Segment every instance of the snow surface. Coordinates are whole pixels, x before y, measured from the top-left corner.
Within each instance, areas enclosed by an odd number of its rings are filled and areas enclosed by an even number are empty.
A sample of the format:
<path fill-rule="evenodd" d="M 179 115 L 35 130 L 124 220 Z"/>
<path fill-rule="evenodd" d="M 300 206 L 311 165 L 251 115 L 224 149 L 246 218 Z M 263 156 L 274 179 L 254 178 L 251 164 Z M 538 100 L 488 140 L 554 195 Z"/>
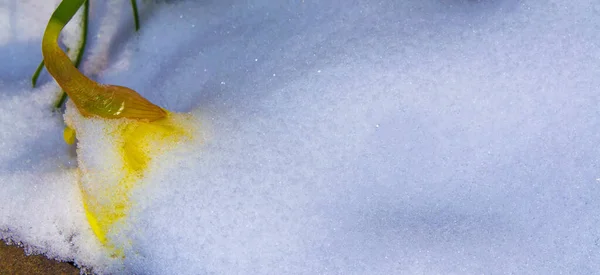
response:
<path fill-rule="evenodd" d="M 141 31 L 134 32 L 128 1 L 92 1 L 90 39 L 82 66 L 85 73 L 102 82 L 131 87 L 152 101 L 174 112 L 190 112 L 199 120 L 206 139 L 161 156 L 133 196 L 134 205 L 126 223 L 130 245 L 123 261 L 108 257 L 92 233 L 84 217 L 77 181 L 75 153 L 62 140 L 63 116 L 49 111 L 58 89 L 47 74 L 42 75 L 40 88 L 29 89 L 29 78 L 40 59 L 41 34 L 56 2 L 1 0 L 0 5 L 0 226 L 1 239 L 24 244 L 29 251 L 75 262 L 100 273 L 181 274 L 600 274 L 600 45 L 600 2 L 593 0 L 468 0 L 246 1 L 141 1 Z"/>

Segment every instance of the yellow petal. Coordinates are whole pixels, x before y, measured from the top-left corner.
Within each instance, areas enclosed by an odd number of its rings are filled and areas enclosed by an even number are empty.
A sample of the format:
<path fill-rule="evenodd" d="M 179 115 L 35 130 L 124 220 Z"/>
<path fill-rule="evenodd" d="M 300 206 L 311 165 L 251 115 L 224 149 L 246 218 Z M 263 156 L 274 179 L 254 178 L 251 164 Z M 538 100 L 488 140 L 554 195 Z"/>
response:
<path fill-rule="evenodd" d="M 75 130 L 67 126 L 66 126 L 63 133 L 63 137 L 66 144 L 70 145 L 74 144 L 76 138 L 76 134 Z"/>

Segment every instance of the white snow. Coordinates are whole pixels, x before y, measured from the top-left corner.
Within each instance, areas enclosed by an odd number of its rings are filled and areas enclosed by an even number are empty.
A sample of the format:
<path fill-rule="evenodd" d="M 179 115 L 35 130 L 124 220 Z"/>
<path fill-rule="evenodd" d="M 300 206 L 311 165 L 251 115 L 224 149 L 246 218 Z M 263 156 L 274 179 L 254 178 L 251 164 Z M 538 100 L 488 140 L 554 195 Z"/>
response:
<path fill-rule="evenodd" d="M 444 0 L 264 1 L 140 1 L 141 29 L 135 33 L 128 1 L 91 1 L 90 37 L 82 65 L 83 71 L 100 82 L 128 86 L 159 105 L 175 112 L 190 113 L 197 119 L 203 142 L 190 142 L 156 157 L 141 185 L 132 191 L 132 208 L 124 223 L 125 258 L 111 258 L 96 240 L 85 218 L 78 184 L 76 152 L 62 141 L 63 116 L 49 111 L 58 89 L 47 73 L 42 74 L 39 88 L 29 89 L 29 77 L 40 60 L 41 35 L 53 8 L 44 1 L 0 0 L 0 164 L 0 239 L 23 244 L 31 252 L 74 262 L 98 273 L 155 274 L 591 274 L 600 272 L 600 145 L 600 4 L 590 0 L 565 1 L 503 0 L 488 1 Z M 83 141 L 91 147 L 102 142 L 91 131 Z M 110 162 L 112 156 L 98 147 L 96 158 Z"/>

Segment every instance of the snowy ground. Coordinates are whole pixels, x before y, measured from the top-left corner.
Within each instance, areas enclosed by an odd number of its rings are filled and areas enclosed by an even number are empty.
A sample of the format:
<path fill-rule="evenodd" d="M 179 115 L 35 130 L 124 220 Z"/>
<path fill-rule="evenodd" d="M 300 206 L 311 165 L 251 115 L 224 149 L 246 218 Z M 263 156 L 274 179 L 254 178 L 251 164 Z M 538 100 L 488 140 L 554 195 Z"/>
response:
<path fill-rule="evenodd" d="M 42 0 L 0 0 L 0 224 L 0 238 L 25 244 L 30 251 L 76 262 L 100 272 L 151 274 L 588 274 L 600 273 L 600 2 L 593 0 L 438 0 L 280 1 L 254 0 L 141 2 L 141 32 L 134 33 L 129 1 L 92 1 L 90 38 L 82 70 L 101 82 L 129 86 L 159 105 L 176 112 L 190 112 L 200 120 L 205 140 L 164 155 L 133 196 L 134 207 L 127 220 L 129 244 L 124 261 L 109 258 L 99 245 L 85 220 L 77 183 L 75 152 L 62 142 L 63 116 L 49 111 L 58 89 L 47 74 L 42 75 L 40 88 L 30 89 L 28 80 L 40 59 L 40 37 L 55 4 Z"/>

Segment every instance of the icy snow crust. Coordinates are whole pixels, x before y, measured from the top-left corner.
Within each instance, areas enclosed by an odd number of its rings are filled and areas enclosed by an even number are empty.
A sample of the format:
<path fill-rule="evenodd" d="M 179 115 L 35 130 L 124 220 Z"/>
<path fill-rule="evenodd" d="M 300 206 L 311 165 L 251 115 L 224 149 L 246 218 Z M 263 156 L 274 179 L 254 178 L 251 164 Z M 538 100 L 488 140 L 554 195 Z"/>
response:
<path fill-rule="evenodd" d="M 596 1 L 536 1 L 532 0 L 466 1 L 454 0 L 358 1 L 167 1 L 142 5 L 142 29 L 135 34 L 127 1 L 92 1 L 91 38 L 83 70 L 101 82 L 131 87 L 152 101 L 174 112 L 191 112 L 200 122 L 205 141 L 160 155 L 140 187 L 133 190 L 131 210 L 123 233 L 130 242 L 123 261 L 106 256 L 85 220 L 77 186 L 76 157 L 62 141 L 62 116 L 48 111 L 57 89 L 46 75 L 40 88 L 29 89 L 27 80 L 39 60 L 41 32 L 53 7 L 26 10 L 22 6 L 37 5 L 36 1 L 7 1 L 0 2 L 0 14 L 12 14 L 0 32 L 0 209 L 0 238 L 24 244 L 30 251 L 77 262 L 99 273 L 174 274 L 588 274 L 600 271 L 600 119 L 600 4 Z M 36 36 L 22 37 L 34 28 Z"/>

